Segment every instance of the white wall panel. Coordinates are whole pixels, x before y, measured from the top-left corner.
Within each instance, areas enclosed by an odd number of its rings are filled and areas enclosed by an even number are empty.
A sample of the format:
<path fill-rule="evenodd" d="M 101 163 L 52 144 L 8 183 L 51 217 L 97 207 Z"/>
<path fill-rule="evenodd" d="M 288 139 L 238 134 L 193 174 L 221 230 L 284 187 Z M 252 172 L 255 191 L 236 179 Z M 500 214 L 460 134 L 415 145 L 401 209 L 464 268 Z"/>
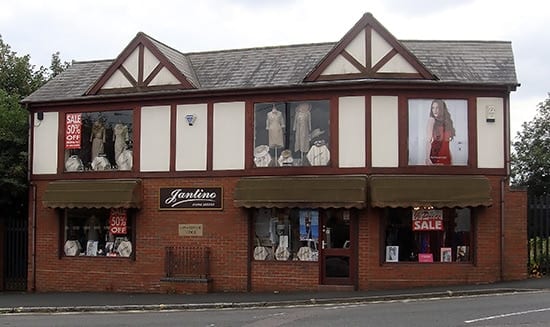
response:
<path fill-rule="evenodd" d="M 33 174 L 53 174 L 57 173 L 58 157 L 58 141 L 59 119 L 59 114 L 56 112 L 46 112 L 42 121 L 38 120 L 35 113 L 34 118 L 35 123 L 33 127 L 33 155 L 32 170 Z"/>
<path fill-rule="evenodd" d="M 339 162 L 339 167 L 343 168 L 354 167 L 365 167 L 366 163 L 366 154 L 365 103 L 365 96 L 355 96 L 353 97 L 343 97 L 339 98 L 338 116 Z"/>
<path fill-rule="evenodd" d="M 151 107 L 142 107 L 141 112 L 140 159 L 140 169 L 142 172 L 169 171 L 170 165 L 170 106 L 153 106 Z"/>
<path fill-rule="evenodd" d="M 225 170 L 244 169 L 245 129 L 245 102 L 231 102 L 229 103 L 218 103 L 214 104 L 213 112 L 213 170 Z"/>
<path fill-rule="evenodd" d="M 505 144 L 504 135 L 504 111 L 502 98 L 477 98 L 477 115 L 476 119 L 477 123 L 477 159 L 479 168 L 504 168 L 504 160 L 505 156 L 504 149 Z M 487 112 L 490 108 L 494 109 L 494 122 L 487 122 Z"/>
<path fill-rule="evenodd" d="M 189 105 L 177 105 L 176 147 L 176 170 L 180 171 L 187 170 L 206 170 L 207 164 L 207 128 L 208 124 L 207 115 L 207 104 L 193 104 Z M 197 118 L 191 127 L 186 118 L 187 115 L 193 115 Z"/>
<path fill-rule="evenodd" d="M 399 141 L 398 118 L 398 98 L 395 96 L 373 96 L 371 109 L 371 130 L 372 142 L 371 140 L 372 164 L 373 167 L 398 167 L 399 163 Z"/>

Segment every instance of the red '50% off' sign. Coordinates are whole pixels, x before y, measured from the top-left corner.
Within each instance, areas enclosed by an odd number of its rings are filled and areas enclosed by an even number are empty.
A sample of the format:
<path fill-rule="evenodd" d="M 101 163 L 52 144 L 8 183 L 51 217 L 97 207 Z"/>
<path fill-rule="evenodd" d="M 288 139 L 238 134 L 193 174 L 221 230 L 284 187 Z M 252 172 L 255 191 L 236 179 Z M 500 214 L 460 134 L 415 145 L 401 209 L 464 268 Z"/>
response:
<path fill-rule="evenodd" d="M 109 221 L 110 221 L 110 231 L 113 235 L 126 234 L 127 232 L 127 217 L 126 210 L 123 208 L 114 208 L 112 209 L 111 209 Z"/>

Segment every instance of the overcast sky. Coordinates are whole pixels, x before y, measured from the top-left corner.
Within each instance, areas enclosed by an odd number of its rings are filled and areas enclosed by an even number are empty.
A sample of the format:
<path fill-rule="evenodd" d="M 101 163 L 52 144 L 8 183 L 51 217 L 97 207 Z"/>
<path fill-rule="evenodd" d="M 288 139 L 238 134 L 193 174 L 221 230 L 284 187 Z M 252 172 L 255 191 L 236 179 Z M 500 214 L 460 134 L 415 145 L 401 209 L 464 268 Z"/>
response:
<path fill-rule="evenodd" d="M 532 119 L 538 104 L 548 97 L 550 90 L 550 0 L 503 1 L 499 0 L 172 0 L 137 1 L 133 0 L 97 0 L 91 1 L 69 0 L 0 0 L 0 36 L 19 56 L 29 55 L 33 65 L 49 67 L 52 53 L 59 51 L 63 61 L 80 61 L 116 58 L 138 32 L 142 32 L 184 53 L 189 52 L 308 43 L 338 41 L 368 11 L 399 40 L 498 40 L 511 41 L 515 56 L 516 72 L 521 86 L 511 96 L 512 135 L 519 131 L 523 122 Z"/>

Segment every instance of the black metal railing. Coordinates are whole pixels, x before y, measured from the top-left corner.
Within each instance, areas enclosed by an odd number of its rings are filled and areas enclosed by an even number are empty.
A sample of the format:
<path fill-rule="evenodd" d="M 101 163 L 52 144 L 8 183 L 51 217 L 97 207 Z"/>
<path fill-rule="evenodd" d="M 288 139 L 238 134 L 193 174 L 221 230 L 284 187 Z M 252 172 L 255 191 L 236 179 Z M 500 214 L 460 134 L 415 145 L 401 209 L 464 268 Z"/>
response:
<path fill-rule="evenodd" d="M 528 240 L 529 274 L 536 277 L 550 274 L 550 195 L 543 195 L 541 196 L 529 196 L 528 205 Z"/>
<path fill-rule="evenodd" d="M 183 277 L 188 278 L 209 278 L 210 272 L 210 251 L 208 247 L 171 246 L 165 248 L 166 256 L 165 254 L 166 266 L 166 277 L 171 278 Z"/>

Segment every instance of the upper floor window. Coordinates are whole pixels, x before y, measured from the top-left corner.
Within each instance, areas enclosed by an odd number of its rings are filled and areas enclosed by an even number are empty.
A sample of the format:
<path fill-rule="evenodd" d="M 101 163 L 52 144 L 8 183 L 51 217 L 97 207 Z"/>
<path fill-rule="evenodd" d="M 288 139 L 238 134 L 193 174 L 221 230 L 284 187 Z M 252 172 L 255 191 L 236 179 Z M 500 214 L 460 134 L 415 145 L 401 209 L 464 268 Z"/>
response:
<path fill-rule="evenodd" d="M 131 170 L 133 165 L 133 155 L 132 151 L 133 137 L 133 112 L 129 110 L 77 113 L 65 113 L 65 133 L 64 137 L 65 159 L 65 171 L 71 172 L 80 171 Z"/>
<path fill-rule="evenodd" d="M 256 167 L 316 166 L 327 166 L 330 162 L 330 110 L 329 101 L 324 100 L 320 101 L 283 102 L 267 103 L 255 103 L 255 115 L 254 162 Z"/>
<path fill-rule="evenodd" d="M 408 115 L 409 119 L 408 126 L 409 131 L 408 148 L 409 157 L 408 161 L 409 165 L 447 165 L 462 166 L 468 164 L 468 124 L 467 101 L 458 99 L 410 99 L 408 103 Z"/>

